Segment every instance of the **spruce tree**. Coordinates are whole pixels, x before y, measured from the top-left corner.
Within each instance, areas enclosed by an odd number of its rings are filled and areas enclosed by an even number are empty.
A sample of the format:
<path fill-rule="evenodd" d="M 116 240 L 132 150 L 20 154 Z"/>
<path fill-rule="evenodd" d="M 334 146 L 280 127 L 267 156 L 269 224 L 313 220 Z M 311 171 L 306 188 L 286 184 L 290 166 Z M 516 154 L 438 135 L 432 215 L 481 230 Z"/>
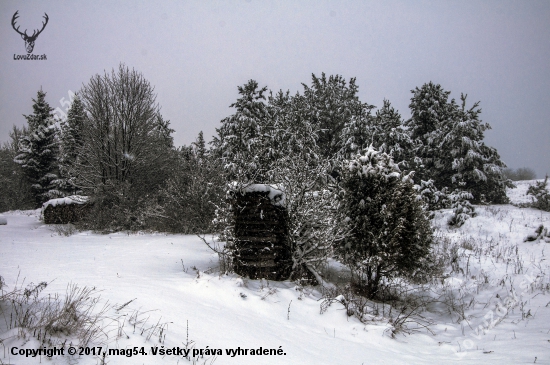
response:
<path fill-rule="evenodd" d="M 28 133 L 20 140 L 19 153 L 13 160 L 20 165 L 31 185 L 32 193 L 34 197 L 37 207 L 49 199 L 61 196 L 60 191 L 56 189 L 54 182 L 58 177 L 58 143 L 56 139 L 56 130 L 53 117 L 53 108 L 46 102 L 45 97 L 46 93 L 40 89 L 37 94 L 37 99 L 33 99 L 33 115 L 24 115 L 28 123 Z"/>
<path fill-rule="evenodd" d="M 229 107 L 236 108 L 236 112 L 231 116 L 223 119 L 221 127 L 216 129 L 217 133 L 212 142 L 216 154 L 223 162 L 227 180 L 236 180 L 243 184 L 266 182 L 266 172 L 269 168 L 269 163 L 273 160 L 267 147 L 271 142 L 266 140 L 269 134 L 269 113 L 265 95 L 267 87 L 259 89 L 257 81 L 251 80 L 242 87 L 238 87 L 240 98 Z"/>
<path fill-rule="evenodd" d="M 203 133 L 201 130 L 196 140 L 197 141 L 193 143 L 194 148 L 194 152 L 198 161 L 203 161 L 205 158 L 207 153 L 206 146 L 204 138 Z"/>
<path fill-rule="evenodd" d="M 79 96 L 76 95 L 67 114 L 67 118 L 61 122 L 60 135 L 60 141 L 59 168 L 60 177 L 57 184 L 60 190 L 68 194 L 78 194 L 79 190 L 76 185 L 76 178 L 74 169 L 79 157 L 79 151 L 83 144 L 84 136 L 84 127 L 86 116 L 83 104 Z"/>

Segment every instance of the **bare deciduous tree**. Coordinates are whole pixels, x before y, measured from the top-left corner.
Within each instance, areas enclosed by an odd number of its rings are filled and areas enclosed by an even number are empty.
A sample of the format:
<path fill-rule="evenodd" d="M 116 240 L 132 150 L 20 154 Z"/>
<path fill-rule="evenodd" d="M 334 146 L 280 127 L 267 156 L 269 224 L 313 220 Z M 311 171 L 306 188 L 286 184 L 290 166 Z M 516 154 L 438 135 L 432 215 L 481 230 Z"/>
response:
<path fill-rule="evenodd" d="M 154 89 L 142 74 L 121 64 L 117 71 L 113 70 L 110 74 L 106 73 L 102 76 L 98 74 L 92 77 L 87 85 L 84 85 L 80 93 L 87 116 L 84 131 L 84 140 L 81 148 L 79 161 L 75 166 L 78 183 L 85 191 L 95 190 L 100 186 L 140 185 L 143 191 L 158 182 L 159 170 L 166 166 L 162 163 L 166 157 L 166 145 L 163 141 L 165 134 L 161 129 L 167 125 L 160 122 L 159 110 Z"/>

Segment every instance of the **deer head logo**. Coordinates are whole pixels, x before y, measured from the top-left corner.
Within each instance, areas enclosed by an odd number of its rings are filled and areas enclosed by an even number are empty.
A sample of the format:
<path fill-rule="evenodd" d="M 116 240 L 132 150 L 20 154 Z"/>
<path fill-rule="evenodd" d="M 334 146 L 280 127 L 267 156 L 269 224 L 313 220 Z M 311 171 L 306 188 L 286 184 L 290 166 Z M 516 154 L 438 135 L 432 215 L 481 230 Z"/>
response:
<path fill-rule="evenodd" d="M 34 30 L 33 34 L 31 36 L 27 35 L 27 30 L 24 32 L 19 31 L 19 25 L 16 29 L 16 20 L 19 16 L 18 15 L 18 11 L 16 11 L 12 18 L 12 26 L 17 33 L 19 33 L 25 42 L 25 46 L 28 54 L 32 53 L 34 47 L 35 41 L 38 36 L 44 29 L 47 24 L 49 19 L 47 14 L 45 12 L 45 22 L 43 22 L 42 29 L 38 30 Z"/>

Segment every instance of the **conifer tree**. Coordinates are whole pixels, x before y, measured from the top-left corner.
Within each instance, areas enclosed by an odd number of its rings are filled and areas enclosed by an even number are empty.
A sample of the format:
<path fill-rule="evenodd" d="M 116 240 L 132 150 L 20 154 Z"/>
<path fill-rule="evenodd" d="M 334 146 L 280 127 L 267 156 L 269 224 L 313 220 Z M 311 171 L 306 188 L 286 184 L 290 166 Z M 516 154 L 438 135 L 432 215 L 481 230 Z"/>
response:
<path fill-rule="evenodd" d="M 455 103 L 454 99 L 449 102 L 448 100 L 450 92 L 443 89 L 440 85 L 430 82 L 410 92 L 414 93 L 409 106 L 411 113 L 411 118 L 405 122 L 410 132 L 411 139 L 418 143 L 415 147 L 416 166 L 415 167 L 415 182 L 434 180 L 436 186 L 441 189 L 443 186 L 439 178 L 439 173 L 440 163 L 438 160 L 440 156 L 439 149 L 439 145 L 441 141 L 443 132 L 450 122 L 451 112 Z"/>
<path fill-rule="evenodd" d="M 411 160 L 413 156 L 413 150 L 414 144 L 408 132 L 404 127 L 404 123 L 398 111 L 393 108 L 388 100 L 384 100 L 383 107 L 377 110 L 376 114 L 372 121 L 371 131 L 372 139 L 372 146 L 379 151 L 389 154 L 402 170 L 408 170 L 411 166 Z"/>
<path fill-rule="evenodd" d="M 200 131 L 198 136 L 196 140 L 197 141 L 193 143 L 194 148 L 194 152 L 196 157 L 198 161 L 203 161 L 205 158 L 207 153 L 206 146 L 203 134 L 203 131 Z"/>
<path fill-rule="evenodd" d="M 383 278 L 391 279 L 397 276 L 413 276 L 427 261 L 433 239 L 428 217 L 414 189 L 411 181 L 402 175 L 398 167 L 388 154 L 377 151 L 372 146 L 350 160 L 344 162 L 340 211 L 344 222 L 350 227 L 351 231 L 339 247 L 339 254 L 352 271 L 353 281 L 370 298 L 376 298 Z"/>
<path fill-rule="evenodd" d="M 332 75 L 328 77 L 323 73 L 320 78 L 313 74 L 311 87 L 303 84 L 304 89 L 303 93 L 308 118 L 318 133 L 318 144 L 324 157 L 333 158 L 340 154 L 346 141 L 342 137 L 343 130 L 347 127 L 349 134 L 352 128 L 350 124 L 357 123 L 353 133 L 362 132 L 363 123 L 368 117 L 369 112 L 373 107 L 360 102 L 355 78 L 351 78 L 348 83 L 341 75 Z M 355 141 L 356 146 L 362 141 Z"/>
<path fill-rule="evenodd" d="M 79 157 L 79 151 L 83 144 L 84 136 L 84 127 L 86 115 L 80 96 L 76 95 L 67 114 L 67 118 L 61 122 L 60 135 L 60 141 L 59 168 L 60 177 L 57 181 L 57 185 L 60 190 L 68 194 L 76 194 L 80 192 L 76 184 L 76 178 L 74 169 Z"/>
<path fill-rule="evenodd" d="M 504 175 L 503 169 L 506 167 L 499 157 L 495 149 L 485 145 L 483 141 L 485 131 L 491 128 L 488 123 L 482 123 L 479 117 L 481 110 L 477 101 L 470 109 L 465 108 L 467 95 L 461 94 L 461 106 L 453 108 L 449 124 L 445 126 L 444 134 L 439 145 L 440 155 L 438 159 L 440 163 L 438 178 L 441 185 L 470 192 L 473 200 L 478 202 L 487 201 L 502 203 L 507 202 L 505 188 L 511 184 Z"/>
<path fill-rule="evenodd" d="M 20 140 L 19 153 L 13 160 L 20 165 L 31 185 L 32 193 L 35 199 L 37 207 L 47 200 L 57 197 L 61 195 L 53 183 L 58 177 L 58 143 L 56 139 L 56 130 L 52 113 L 53 109 L 45 100 L 46 93 L 40 89 L 37 94 L 37 99 L 33 99 L 33 115 L 24 115 L 28 123 L 28 133 Z"/>
<path fill-rule="evenodd" d="M 265 140 L 269 134 L 269 113 L 265 95 L 267 87 L 259 89 L 257 81 L 250 80 L 246 85 L 238 87 L 240 98 L 230 106 L 236 108 L 236 112 L 231 116 L 223 119 L 221 127 L 216 129 L 217 133 L 212 142 L 216 154 L 222 159 L 228 180 L 236 180 L 243 184 L 267 182 L 265 175 L 272 157 L 268 148 L 270 142 Z"/>
<path fill-rule="evenodd" d="M 413 140 L 419 142 L 414 148 L 414 159 L 415 181 L 419 184 L 423 181 L 433 180 L 433 185 L 440 190 L 446 188 L 450 191 L 466 192 L 472 196 L 472 201 L 479 202 L 484 201 L 498 203 L 507 203 L 506 188 L 514 185 L 504 176 L 503 169 L 506 167 L 495 149 L 484 144 L 484 132 L 491 127 L 479 119 L 481 111 L 478 107 L 480 103 L 476 103 L 470 108 L 466 109 L 466 95 L 461 95 L 461 105 L 457 104 L 454 99 L 448 100 L 450 92 L 444 90 L 440 85 L 436 85 L 431 82 L 413 91 L 410 107 L 412 116 L 406 123 Z"/>

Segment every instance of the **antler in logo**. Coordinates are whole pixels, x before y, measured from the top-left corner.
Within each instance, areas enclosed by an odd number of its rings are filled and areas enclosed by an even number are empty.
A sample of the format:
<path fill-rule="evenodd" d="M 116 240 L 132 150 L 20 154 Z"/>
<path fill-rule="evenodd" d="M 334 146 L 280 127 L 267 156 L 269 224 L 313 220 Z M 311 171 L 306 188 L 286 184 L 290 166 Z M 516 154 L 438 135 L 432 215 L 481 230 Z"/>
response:
<path fill-rule="evenodd" d="M 34 46 L 35 41 L 38 36 L 44 29 L 47 24 L 49 19 L 47 14 L 45 12 L 45 22 L 43 22 L 43 25 L 41 30 L 34 30 L 32 36 L 28 36 L 27 34 L 27 30 L 23 33 L 19 31 L 19 25 L 16 29 L 16 20 L 19 16 L 18 15 L 18 11 L 16 11 L 12 18 L 12 26 L 17 33 L 19 33 L 25 42 L 25 46 L 28 54 L 32 53 Z"/>

